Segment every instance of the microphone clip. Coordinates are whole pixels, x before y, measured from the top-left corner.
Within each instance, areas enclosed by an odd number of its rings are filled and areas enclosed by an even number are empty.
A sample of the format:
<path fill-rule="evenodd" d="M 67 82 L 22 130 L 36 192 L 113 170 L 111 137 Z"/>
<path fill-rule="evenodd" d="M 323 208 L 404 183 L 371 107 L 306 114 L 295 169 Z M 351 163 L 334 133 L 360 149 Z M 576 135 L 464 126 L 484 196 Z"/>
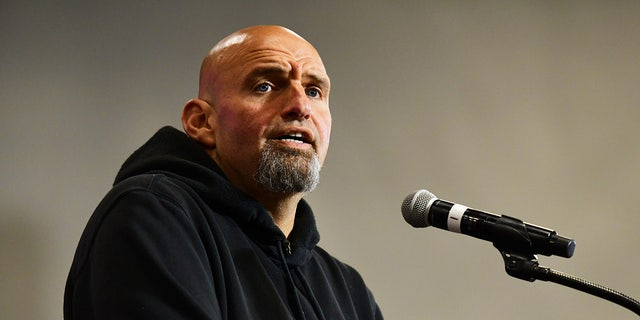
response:
<path fill-rule="evenodd" d="M 503 258 L 507 274 L 516 278 L 532 282 L 536 280 L 534 273 L 537 269 L 539 265 L 526 225 L 522 220 L 503 215 L 496 221 L 492 231 L 494 236 L 493 246 L 499 250 Z"/>
<path fill-rule="evenodd" d="M 526 254 L 511 253 L 503 251 L 500 251 L 504 261 L 505 265 L 505 270 L 507 274 L 513 277 L 531 282 L 532 282 L 539 278 L 534 275 L 539 268 L 539 264 L 536 255 Z"/>

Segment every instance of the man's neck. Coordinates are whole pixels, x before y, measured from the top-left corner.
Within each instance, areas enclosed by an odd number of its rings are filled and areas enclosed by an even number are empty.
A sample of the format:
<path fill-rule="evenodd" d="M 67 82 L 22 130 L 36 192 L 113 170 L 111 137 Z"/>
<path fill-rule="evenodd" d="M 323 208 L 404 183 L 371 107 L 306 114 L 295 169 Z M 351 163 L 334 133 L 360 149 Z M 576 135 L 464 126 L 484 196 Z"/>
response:
<path fill-rule="evenodd" d="M 272 194 L 257 198 L 258 201 L 264 206 L 266 210 L 271 216 L 276 224 L 286 237 L 288 237 L 294 225 L 297 207 L 299 202 L 304 194 L 300 193 L 298 194 L 288 195 L 278 194 L 276 195 Z"/>
<path fill-rule="evenodd" d="M 216 153 L 216 149 L 208 151 L 212 158 L 218 165 L 225 174 L 228 180 L 235 186 L 251 196 L 263 205 L 266 210 L 271 216 L 276 224 L 287 238 L 293 228 L 298 203 L 302 198 L 305 193 L 281 193 L 268 191 L 256 184 L 255 180 L 246 178 L 246 175 L 242 174 L 230 169 L 222 163 Z"/>

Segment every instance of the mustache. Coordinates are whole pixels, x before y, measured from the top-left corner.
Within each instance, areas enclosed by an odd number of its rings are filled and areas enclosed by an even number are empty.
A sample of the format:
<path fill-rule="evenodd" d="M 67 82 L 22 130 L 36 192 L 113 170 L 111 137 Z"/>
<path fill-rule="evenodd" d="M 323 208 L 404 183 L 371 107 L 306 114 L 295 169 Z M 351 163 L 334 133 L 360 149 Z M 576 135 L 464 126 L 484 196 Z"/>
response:
<path fill-rule="evenodd" d="M 268 147 L 272 151 L 274 151 L 286 156 L 301 156 L 306 157 L 317 156 L 317 151 L 316 153 L 315 147 L 311 149 L 301 149 L 288 147 L 274 142 L 273 140 L 267 140 L 264 147 Z"/>

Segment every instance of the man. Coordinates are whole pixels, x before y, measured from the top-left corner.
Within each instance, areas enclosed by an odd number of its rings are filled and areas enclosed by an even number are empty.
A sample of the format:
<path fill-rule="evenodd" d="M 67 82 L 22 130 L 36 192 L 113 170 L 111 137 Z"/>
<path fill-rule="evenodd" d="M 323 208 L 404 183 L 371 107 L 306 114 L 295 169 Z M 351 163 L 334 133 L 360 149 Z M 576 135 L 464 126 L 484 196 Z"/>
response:
<path fill-rule="evenodd" d="M 316 246 L 319 239 L 312 211 L 302 197 L 317 186 L 319 171 L 328 150 L 331 125 L 329 106 L 330 82 L 321 59 L 312 45 L 290 30 L 276 26 L 256 26 L 237 31 L 219 42 L 202 62 L 198 98 L 187 102 L 182 115 L 184 133 L 169 127 L 163 128 L 125 161 L 110 191 L 93 214 L 81 238 L 66 285 L 64 311 L 66 319 L 383 319 L 378 306 L 358 273 Z"/>

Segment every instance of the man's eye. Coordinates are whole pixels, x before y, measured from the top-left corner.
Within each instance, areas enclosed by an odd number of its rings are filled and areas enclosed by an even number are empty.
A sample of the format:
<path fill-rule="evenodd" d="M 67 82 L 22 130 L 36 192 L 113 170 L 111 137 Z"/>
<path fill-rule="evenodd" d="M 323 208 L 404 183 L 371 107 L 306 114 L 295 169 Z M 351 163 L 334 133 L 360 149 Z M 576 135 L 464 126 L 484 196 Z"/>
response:
<path fill-rule="evenodd" d="M 308 89 L 307 90 L 307 95 L 311 97 L 315 98 L 320 96 L 320 91 L 318 89 L 314 88 L 310 88 Z"/>
<path fill-rule="evenodd" d="M 267 92 L 271 91 L 272 87 L 270 84 L 266 83 L 260 83 L 256 88 L 257 91 L 260 92 Z"/>

